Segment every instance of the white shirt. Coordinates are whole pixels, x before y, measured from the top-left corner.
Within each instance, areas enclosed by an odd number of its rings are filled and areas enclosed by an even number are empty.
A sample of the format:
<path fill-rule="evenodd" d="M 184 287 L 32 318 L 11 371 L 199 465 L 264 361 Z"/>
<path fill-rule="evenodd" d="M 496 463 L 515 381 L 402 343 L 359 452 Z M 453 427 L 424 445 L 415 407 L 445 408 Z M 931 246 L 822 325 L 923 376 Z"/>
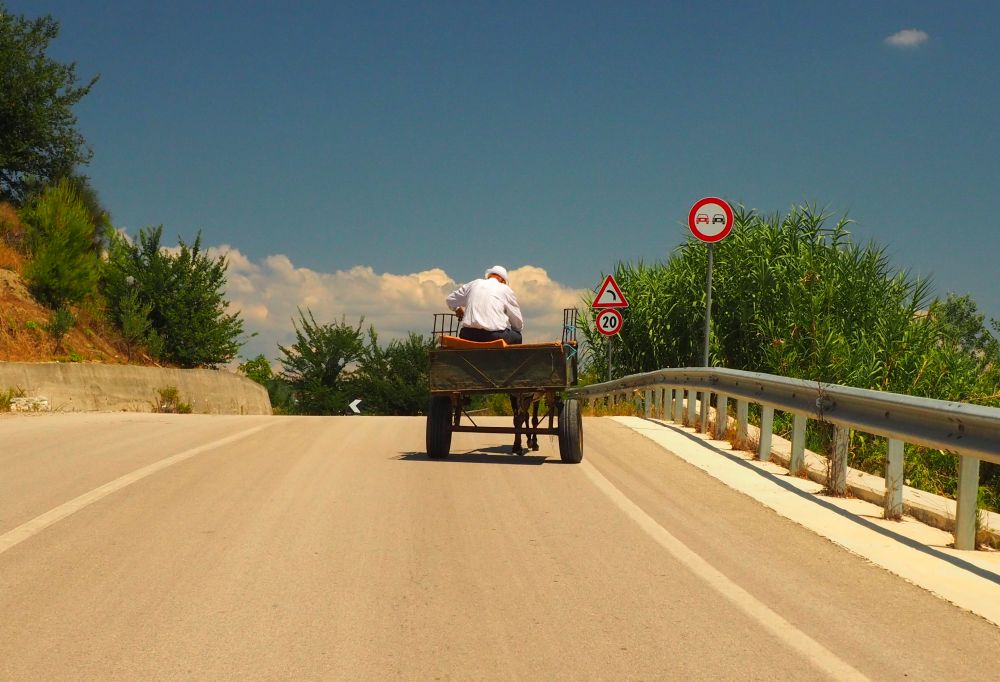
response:
<path fill-rule="evenodd" d="M 493 278 L 473 280 L 454 291 L 445 300 L 450 311 L 462 306 L 465 310 L 462 326 L 481 329 L 488 331 L 500 331 L 509 327 L 517 332 L 523 329 L 523 318 L 514 293 L 509 286 Z"/>

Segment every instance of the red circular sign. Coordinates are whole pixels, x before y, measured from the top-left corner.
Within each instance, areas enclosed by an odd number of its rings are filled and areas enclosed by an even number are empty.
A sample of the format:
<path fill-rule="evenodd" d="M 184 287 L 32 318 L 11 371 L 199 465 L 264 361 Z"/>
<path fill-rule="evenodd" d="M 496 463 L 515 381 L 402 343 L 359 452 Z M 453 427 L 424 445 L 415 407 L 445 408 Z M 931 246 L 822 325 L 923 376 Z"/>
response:
<path fill-rule="evenodd" d="M 596 320 L 598 331 L 605 336 L 612 336 L 618 334 L 622 327 L 623 323 L 623 318 L 621 312 L 616 308 L 606 308 L 601 310 L 597 316 Z"/>
<path fill-rule="evenodd" d="M 730 205 L 724 200 L 713 197 L 707 197 L 696 202 L 689 213 L 688 224 L 691 231 L 699 240 L 710 243 L 721 241 L 728 235 L 734 225 L 734 214 Z"/>

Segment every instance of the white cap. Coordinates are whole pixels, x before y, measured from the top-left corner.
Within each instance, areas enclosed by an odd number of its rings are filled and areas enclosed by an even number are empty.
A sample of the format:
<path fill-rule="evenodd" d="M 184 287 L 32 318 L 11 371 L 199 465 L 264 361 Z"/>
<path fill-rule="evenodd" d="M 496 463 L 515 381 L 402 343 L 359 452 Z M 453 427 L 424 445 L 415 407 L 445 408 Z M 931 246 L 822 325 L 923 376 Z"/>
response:
<path fill-rule="evenodd" d="M 488 278 L 492 274 L 497 275 L 502 278 L 505 283 L 508 281 L 508 274 L 506 269 L 502 266 L 498 265 L 494 265 L 485 272 L 484 278 Z"/>

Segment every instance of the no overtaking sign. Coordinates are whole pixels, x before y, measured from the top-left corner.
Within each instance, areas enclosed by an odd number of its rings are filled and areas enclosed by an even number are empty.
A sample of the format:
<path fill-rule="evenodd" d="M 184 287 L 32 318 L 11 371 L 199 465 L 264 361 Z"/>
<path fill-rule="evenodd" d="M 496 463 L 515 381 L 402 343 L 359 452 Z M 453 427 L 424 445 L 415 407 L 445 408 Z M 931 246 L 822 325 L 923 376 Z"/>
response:
<path fill-rule="evenodd" d="M 696 202 L 689 213 L 688 222 L 689 227 L 696 238 L 707 243 L 714 243 L 722 240 L 728 235 L 734 225 L 734 214 L 730 205 L 724 200 L 713 197 L 706 197 Z"/>

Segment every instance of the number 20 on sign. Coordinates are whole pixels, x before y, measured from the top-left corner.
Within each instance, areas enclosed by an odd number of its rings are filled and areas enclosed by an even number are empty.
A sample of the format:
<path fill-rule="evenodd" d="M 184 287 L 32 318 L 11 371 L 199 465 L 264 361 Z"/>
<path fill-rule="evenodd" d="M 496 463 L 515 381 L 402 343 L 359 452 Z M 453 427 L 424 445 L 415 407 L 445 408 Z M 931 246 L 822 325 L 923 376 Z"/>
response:
<path fill-rule="evenodd" d="M 622 327 L 623 319 L 619 310 L 614 308 L 607 308 L 601 310 L 597 317 L 597 327 L 599 332 L 606 336 L 613 336 L 619 333 Z"/>

